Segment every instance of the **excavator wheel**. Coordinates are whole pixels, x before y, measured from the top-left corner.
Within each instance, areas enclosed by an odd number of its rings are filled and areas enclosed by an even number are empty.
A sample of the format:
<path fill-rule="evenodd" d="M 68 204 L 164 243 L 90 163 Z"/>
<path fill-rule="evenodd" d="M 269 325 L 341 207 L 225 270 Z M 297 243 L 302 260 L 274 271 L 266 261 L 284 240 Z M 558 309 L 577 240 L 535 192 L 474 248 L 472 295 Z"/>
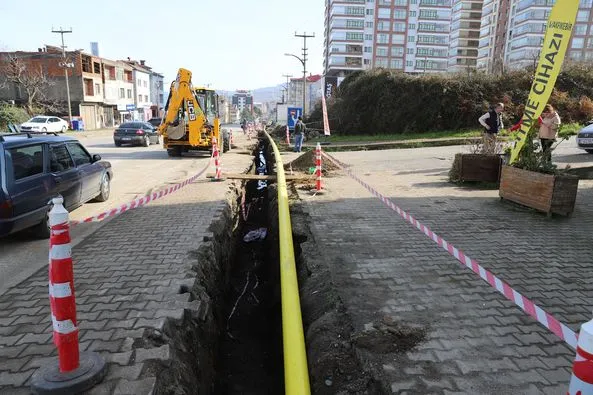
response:
<path fill-rule="evenodd" d="M 171 157 L 180 157 L 182 152 L 181 147 L 174 147 L 172 148 L 168 148 L 167 150 L 167 154 Z"/>

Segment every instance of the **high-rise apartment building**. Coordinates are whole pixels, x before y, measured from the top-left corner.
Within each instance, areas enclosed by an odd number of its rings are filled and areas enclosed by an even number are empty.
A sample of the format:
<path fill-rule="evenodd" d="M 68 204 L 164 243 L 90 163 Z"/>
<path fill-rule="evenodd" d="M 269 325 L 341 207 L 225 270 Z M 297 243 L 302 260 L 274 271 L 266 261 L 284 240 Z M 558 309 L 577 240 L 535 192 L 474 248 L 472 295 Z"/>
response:
<path fill-rule="evenodd" d="M 482 13 L 483 0 L 453 0 L 452 7 L 450 38 L 448 64 L 448 71 L 462 71 L 468 69 L 475 69 L 477 63 Z"/>
<path fill-rule="evenodd" d="M 324 71 L 326 77 L 339 79 L 356 70 L 379 67 L 412 73 L 458 71 L 477 68 L 489 72 L 499 72 L 507 68 L 520 68 L 537 63 L 545 31 L 547 19 L 555 0 L 326 0 L 325 43 Z M 579 10 L 567 57 L 576 61 L 593 61 L 593 0 L 581 0 Z"/>
<path fill-rule="evenodd" d="M 478 62 L 478 68 L 492 72 L 497 72 L 505 68 L 517 69 L 536 65 L 538 60 L 545 33 L 547 19 L 555 2 L 554 0 L 484 0 Z M 581 0 L 577 17 L 566 58 L 575 61 L 593 61 L 593 0 Z"/>

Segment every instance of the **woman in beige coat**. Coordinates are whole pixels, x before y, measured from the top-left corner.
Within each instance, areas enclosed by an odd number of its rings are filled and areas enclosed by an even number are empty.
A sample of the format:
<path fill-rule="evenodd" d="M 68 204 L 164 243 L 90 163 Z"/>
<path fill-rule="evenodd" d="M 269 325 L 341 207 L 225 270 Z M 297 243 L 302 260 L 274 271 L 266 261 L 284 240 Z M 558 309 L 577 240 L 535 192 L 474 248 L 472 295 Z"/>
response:
<path fill-rule="evenodd" d="M 539 136 L 541 143 L 544 156 L 547 161 L 551 163 L 551 148 L 556 139 L 561 120 L 558 114 L 552 106 L 547 104 L 541 117 L 542 121 L 539 131 Z"/>

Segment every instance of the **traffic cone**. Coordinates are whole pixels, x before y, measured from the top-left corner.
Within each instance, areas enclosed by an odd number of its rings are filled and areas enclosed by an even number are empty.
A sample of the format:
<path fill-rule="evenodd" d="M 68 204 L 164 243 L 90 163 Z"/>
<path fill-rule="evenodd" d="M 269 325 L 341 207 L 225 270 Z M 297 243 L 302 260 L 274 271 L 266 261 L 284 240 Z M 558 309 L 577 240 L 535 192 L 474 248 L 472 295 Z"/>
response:
<path fill-rule="evenodd" d="M 286 129 L 286 143 L 289 147 L 290 145 L 290 136 L 289 127 L 287 124 Z"/>
<path fill-rule="evenodd" d="M 223 181 L 222 174 L 222 166 L 220 156 L 220 152 L 218 146 L 217 141 L 215 137 L 214 136 L 212 140 L 213 152 L 213 156 L 215 164 L 215 174 L 211 181 Z"/>
<path fill-rule="evenodd" d="M 322 190 L 322 185 L 321 181 L 322 173 L 322 161 L 321 146 L 319 142 L 318 141 L 316 148 L 316 157 L 315 162 L 316 168 L 315 172 L 316 178 L 316 191 L 319 192 Z"/>
<path fill-rule="evenodd" d="M 74 393 L 83 392 L 101 382 L 106 373 L 106 365 L 104 359 L 99 355 L 93 352 L 79 352 L 78 326 L 76 314 L 75 291 L 74 282 L 69 219 L 68 211 L 64 208 L 62 196 L 52 199 L 53 206 L 49 213 L 50 236 L 49 253 L 49 293 L 51 316 L 53 331 L 53 341 L 58 351 L 58 358 L 43 365 L 31 378 L 31 388 L 33 393 Z"/>
<path fill-rule="evenodd" d="M 229 129 L 230 137 L 229 150 L 233 148 L 232 147 L 234 144 L 234 138 L 232 129 Z"/>
<path fill-rule="evenodd" d="M 582 325 L 579 334 L 577 346 L 577 352 L 575 360 L 573 364 L 573 370 L 568 392 L 567 395 L 593 395 L 593 320 L 592 320 Z"/>

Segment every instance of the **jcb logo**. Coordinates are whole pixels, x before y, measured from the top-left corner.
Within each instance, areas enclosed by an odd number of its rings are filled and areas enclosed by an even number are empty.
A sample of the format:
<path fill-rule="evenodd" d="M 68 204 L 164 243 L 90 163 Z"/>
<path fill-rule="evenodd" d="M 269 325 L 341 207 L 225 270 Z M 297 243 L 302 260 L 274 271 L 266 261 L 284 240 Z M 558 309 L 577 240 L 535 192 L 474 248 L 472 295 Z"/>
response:
<path fill-rule="evenodd" d="M 196 115 L 194 106 L 194 102 L 192 100 L 188 100 L 187 102 L 189 119 L 191 121 L 195 121 L 196 119 Z"/>

